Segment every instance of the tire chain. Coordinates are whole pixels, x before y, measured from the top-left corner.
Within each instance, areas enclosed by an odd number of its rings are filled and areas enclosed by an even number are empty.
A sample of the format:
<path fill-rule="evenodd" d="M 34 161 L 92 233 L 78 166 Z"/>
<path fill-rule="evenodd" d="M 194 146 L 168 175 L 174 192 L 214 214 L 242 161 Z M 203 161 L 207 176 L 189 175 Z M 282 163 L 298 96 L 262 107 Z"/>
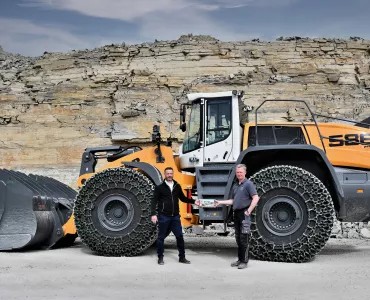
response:
<path fill-rule="evenodd" d="M 332 199 L 329 192 L 320 180 L 311 173 L 303 169 L 292 166 L 285 165 L 283 166 L 274 166 L 263 169 L 249 178 L 255 184 L 259 198 L 265 193 L 277 187 L 284 187 L 292 190 L 299 194 L 304 200 L 307 206 L 308 214 L 308 223 L 305 231 L 299 239 L 288 244 L 277 244 L 267 240 L 259 234 L 256 223 L 256 208 L 252 213 L 251 218 L 252 222 L 251 227 L 250 252 L 251 256 L 260 260 L 280 262 L 292 262 L 299 263 L 308 261 L 318 254 L 325 245 L 330 236 L 334 220 L 335 214 Z"/>
<path fill-rule="evenodd" d="M 74 209 L 75 223 L 78 234 L 84 244 L 99 255 L 106 256 L 135 256 L 141 253 L 151 246 L 156 240 L 158 231 L 157 226 L 150 221 L 150 209 L 151 201 L 154 191 L 154 185 L 148 178 L 141 173 L 131 169 L 123 168 L 115 168 L 113 169 L 108 169 L 96 174 L 86 181 L 80 190 L 77 196 Z M 106 236 L 96 229 L 93 223 L 91 211 L 95 208 L 95 201 L 99 194 L 111 188 L 125 188 L 136 196 L 142 211 L 141 217 L 138 225 L 132 232 L 124 236 L 118 237 Z"/>

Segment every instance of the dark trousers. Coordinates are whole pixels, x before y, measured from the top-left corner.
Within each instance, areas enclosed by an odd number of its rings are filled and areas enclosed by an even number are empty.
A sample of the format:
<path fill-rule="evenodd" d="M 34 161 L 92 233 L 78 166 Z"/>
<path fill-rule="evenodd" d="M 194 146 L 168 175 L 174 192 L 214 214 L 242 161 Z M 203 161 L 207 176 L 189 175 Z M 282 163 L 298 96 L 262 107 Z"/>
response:
<path fill-rule="evenodd" d="M 238 248 L 238 261 L 248 263 L 249 259 L 249 246 L 250 226 L 251 222 L 250 220 L 250 216 L 246 216 L 245 213 L 246 209 L 241 209 L 243 210 L 234 210 L 234 217 L 235 235 L 236 241 Z"/>
<path fill-rule="evenodd" d="M 177 242 L 177 246 L 179 253 L 180 258 L 185 258 L 185 248 L 184 241 L 180 219 L 180 215 L 174 217 L 161 215 L 158 218 L 159 231 L 156 246 L 157 244 L 157 251 L 158 257 L 163 257 L 164 249 L 164 241 L 167 235 L 172 231 L 176 238 Z"/>

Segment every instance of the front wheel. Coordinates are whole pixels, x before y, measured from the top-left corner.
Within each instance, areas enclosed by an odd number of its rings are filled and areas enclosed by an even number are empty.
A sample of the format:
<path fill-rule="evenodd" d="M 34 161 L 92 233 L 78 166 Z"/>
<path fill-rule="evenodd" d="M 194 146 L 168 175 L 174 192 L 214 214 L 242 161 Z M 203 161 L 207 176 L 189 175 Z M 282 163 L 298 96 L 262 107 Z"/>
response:
<path fill-rule="evenodd" d="M 332 199 L 329 192 L 320 180 L 311 173 L 298 167 L 285 165 L 268 167 L 255 174 L 250 178 L 256 186 L 260 200 L 252 215 L 251 237 L 250 252 L 256 259 L 281 262 L 306 262 L 315 257 L 325 245 L 330 236 L 334 220 L 334 209 Z"/>
<path fill-rule="evenodd" d="M 139 172 L 130 169 L 122 168 L 116 168 L 114 169 L 108 169 L 96 174 L 88 180 L 79 192 L 75 204 L 75 222 L 78 233 L 82 240 L 88 247 L 99 255 L 108 256 L 135 256 L 141 253 L 151 246 L 155 242 L 157 235 L 157 226 L 152 223 L 150 219 L 150 208 L 154 190 L 154 185 L 149 179 Z"/>

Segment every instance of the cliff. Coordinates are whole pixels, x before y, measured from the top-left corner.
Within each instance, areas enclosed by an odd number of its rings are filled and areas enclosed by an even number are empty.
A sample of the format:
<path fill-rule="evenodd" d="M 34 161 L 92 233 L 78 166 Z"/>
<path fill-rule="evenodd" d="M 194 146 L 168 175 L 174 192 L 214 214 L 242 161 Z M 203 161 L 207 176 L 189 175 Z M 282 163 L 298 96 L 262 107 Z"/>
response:
<path fill-rule="evenodd" d="M 241 89 L 245 91 L 244 103 L 255 108 L 263 99 L 305 99 L 314 111 L 360 121 L 370 116 L 370 75 L 369 71 L 370 55 L 370 41 L 354 38 L 346 40 L 332 39 L 281 38 L 275 41 L 267 42 L 257 40 L 237 42 L 222 42 L 211 37 L 187 35 L 173 41 L 160 41 L 137 45 L 112 45 L 85 51 L 73 51 L 69 53 L 46 53 L 40 57 L 26 57 L 7 53 L 0 49 L 0 167 L 15 168 L 78 168 L 82 152 L 86 147 L 134 143 L 144 145 L 150 142 L 150 132 L 154 124 L 160 125 L 164 137 L 173 136 L 181 142 L 183 133 L 179 130 L 179 105 L 186 100 L 185 94 L 191 92 Z M 263 118 L 294 120 L 294 111 L 276 104 Z"/>

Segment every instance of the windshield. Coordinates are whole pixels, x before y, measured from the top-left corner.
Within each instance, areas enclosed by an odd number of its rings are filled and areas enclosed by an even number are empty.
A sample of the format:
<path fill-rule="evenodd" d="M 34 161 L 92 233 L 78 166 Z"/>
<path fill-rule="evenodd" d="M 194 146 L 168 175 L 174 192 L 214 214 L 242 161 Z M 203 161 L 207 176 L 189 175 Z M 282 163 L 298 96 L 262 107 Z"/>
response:
<path fill-rule="evenodd" d="M 187 123 L 187 128 L 188 126 L 185 136 L 183 146 L 183 153 L 189 152 L 199 148 L 200 146 L 201 121 L 201 106 L 199 102 L 195 103 L 193 103 L 191 109 L 190 117 Z"/>

